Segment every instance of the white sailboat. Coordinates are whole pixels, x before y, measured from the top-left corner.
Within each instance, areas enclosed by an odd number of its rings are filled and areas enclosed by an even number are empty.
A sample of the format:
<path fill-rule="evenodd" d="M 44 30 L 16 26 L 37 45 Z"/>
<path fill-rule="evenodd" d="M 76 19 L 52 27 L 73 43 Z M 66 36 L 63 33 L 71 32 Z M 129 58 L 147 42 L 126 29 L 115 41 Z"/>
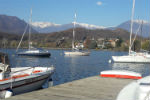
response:
<path fill-rule="evenodd" d="M 120 56 L 112 56 L 112 60 L 115 62 L 131 63 L 150 63 L 150 54 L 147 52 L 136 52 L 131 50 L 134 40 L 132 43 L 132 35 L 133 29 L 132 31 L 133 26 L 133 22 L 134 12 L 135 4 L 135 0 L 133 0 L 132 17 L 131 15 L 131 25 L 130 38 L 129 53 L 128 55 Z"/>
<path fill-rule="evenodd" d="M 16 53 L 21 56 L 35 56 L 44 57 L 48 57 L 52 55 L 46 50 L 34 48 L 32 45 L 31 38 L 31 30 L 32 16 L 32 8 L 31 10 L 31 16 L 29 26 L 29 46 L 27 51 L 20 52 Z M 18 51 L 18 47 L 19 48 L 22 41 L 24 35 L 26 31 L 25 31 L 23 35 L 22 36 L 21 40 L 17 48 L 17 52 Z M 26 28 L 27 30 L 27 27 Z"/>
<path fill-rule="evenodd" d="M 72 51 L 65 51 L 64 53 L 65 55 L 69 55 L 72 56 L 70 55 L 75 56 L 89 56 L 90 54 L 90 52 L 89 51 L 85 51 L 79 50 L 79 49 L 75 47 L 75 42 L 74 44 L 75 38 L 75 30 L 76 26 L 75 28 L 76 22 L 76 14 L 75 12 L 74 23 L 73 34 L 72 47 Z"/>

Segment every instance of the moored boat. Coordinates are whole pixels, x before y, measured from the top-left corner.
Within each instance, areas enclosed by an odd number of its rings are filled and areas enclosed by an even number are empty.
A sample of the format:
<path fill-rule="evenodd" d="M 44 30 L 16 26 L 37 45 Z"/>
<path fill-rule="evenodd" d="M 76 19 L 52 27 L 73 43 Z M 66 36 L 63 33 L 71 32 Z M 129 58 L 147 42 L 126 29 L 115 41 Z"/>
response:
<path fill-rule="evenodd" d="M 89 56 L 90 54 L 90 52 L 80 51 L 69 51 L 71 52 L 67 51 L 63 53 L 66 55 L 73 56 Z"/>
<path fill-rule="evenodd" d="M 43 57 L 50 57 L 51 55 L 51 53 L 49 51 L 41 49 L 38 49 L 32 46 L 31 37 L 31 30 L 32 16 L 32 8 L 31 10 L 31 14 L 30 23 L 28 24 L 27 25 L 26 30 L 27 28 L 29 25 L 29 41 L 28 39 L 29 43 L 28 42 L 29 45 L 28 50 L 25 50 L 21 52 L 17 52 L 17 55 L 21 56 L 19 55 L 24 56 L 30 56 Z M 26 33 L 26 31 L 25 29 L 25 32 L 23 34 L 19 44 L 16 51 L 18 51 L 18 50 L 20 46 L 25 33 Z"/>
<path fill-rule="evenodd" d="M 134 19 L 133 21 L 134 17 L 135 5 L 135 0 L 133 0 L 133 4 L 132 11 L 131 20 L 130 33 L 130 37 L 129 50 L 128 55 L 120 56 L 112 56 L 112 60 L 115 62 L 131 63 L 150 63 L 150 56 L 149 52 L 140 52 L 142 51 L 137 52 L 133 51 L 132 48 L 134 44 L 135 40 L 137 36 L 137 34 L 140 28 L 140 26 L 139 24 L 139 28 L 138 28 L 133 40 L 132 42 L 133 27 L 133 23 Z"/>
<path fill-rule="evenodd" d="M 6 66 L 9 66 L 1 63 L 0 64 L 1 69 L 0 76 L 0 92 L 7 91 L 7 90 L 11 90 L 14 95 L 17 94 L 23 93 L 35 90 L 41 88 L 44 83 L 49 79 L 51 78 L 51 76 L 54 72 L 54 67 L 24 67 L 10 68 L 11 71 L 10 72 L 6 71 L 8 67 Z M 5 70 L 2 70 L 3 69 Z"/>
<path fill-rule="evenodd" d="M 66 51 L 65 50 L 64 55 L 69 56 L 67 55 L 72 56 L 89 56 L 90 54 L 90 52 L 88 51 L 84 51 L 80 48 L 76 48 L 75 45 L 75 32 L 76 18 L 76 14 L 75 12 L 74 23 L 73 33 L 72 46 L 72 51 Z"/>
<path fill-rule="evenodd" d="M 31 56 L 44 57 L 50 57 L 52 55 L 47 51 L 46 51 L 35 49 L 30 50 L 32 49 L 25 51 L 17 53 L 19 56 Z"/>
<path fill-rule="evenodd" d="M 130 54 L 131 55 L 117 56 L 112 56 L 112 58 L 114 62 L 125 63 L 150 63 L 150 54 L 146 53 L 147 52 L 143 53 L 135 53 L 137 52 Z"/>

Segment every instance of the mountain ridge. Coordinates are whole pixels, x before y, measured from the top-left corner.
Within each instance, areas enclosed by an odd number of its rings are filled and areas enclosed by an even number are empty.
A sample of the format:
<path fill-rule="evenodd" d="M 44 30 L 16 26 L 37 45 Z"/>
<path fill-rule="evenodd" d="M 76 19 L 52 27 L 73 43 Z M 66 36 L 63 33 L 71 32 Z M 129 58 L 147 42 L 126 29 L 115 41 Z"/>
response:
<path fill-rule="evenodd" d="M 18 34 L 22 34 L 24 31 L 27 24 L 24 20 L 22 20 L 15 16 L 1 15 L 0 16 L 0 31 L 6 33 Z M 73 26 L 73 21 L 72 23 L 64 24 L 58 24 L 47 22 L 33 22 L 32 25 L 32 33 L 50 33 L 64 31 L 70 29 L 71 29 L 75 26 Z M 107 27 L 90 24 L 82 23 L 76 23 L 76 28 L 82 28 L 94 30 L 100 29 L 109 30 L 114 30 L 118 28 L 120 28 L 128 31 L 129 33 L 130 31 L 130 25 L 131 21 L 130 20 L 126 21 L 115 27 Z M 134 21 L 133 28 L 133 33 L 136 33 L 137 30 L 142 23 L 143 23 L 142 27 L 142 32 L 139 31 L 138 34 L 143 36 L 144 37 L 149 37 L 150 30 L 149 25 L 150 27 L 150 23 L 148 21 L 138 20 L 134 20 L 133 23 Z M 27 31 L 29 29 L 28 27 Z"/>
<path fill-rule="evenodd" d="M 27 25 L 27 23 L 23 20 L 22 20 L 15 16 L 1 15 L 0 16 L 0 31 L 6 33 L 18 34 L 22 34 L 24 32 L 25 28 Z M 37 31 L 35 31 L 35 30 L 31 28 L 31 29 L 33 33 L 37 33 Z M 27 31 L 29 29 L 28 27 Z"/>
<path fill-rule="evenodd" d="M 65 24 L 57 24 L 48 22 L 46 23 L 50 24 L 50 26 L 44 27 L 43 28 L 39 27 L 40 26 L 36 24 L 36 26 L 33 25 L 32 27 L 36 30 L 41 33 L 49 33 L 62 31 L 67 30 L 73 28 L 73 23 Z M 94 29 L 92 30 L 97 29 L 104 29 L 108 30 L 106 29 L 112 30 L 116 30 L 114 29 L 120 28 L 128 31 L 129 33 L 131 28 L 130 23 L 132 22 L 129 20 L 127 21 L 126 21 L 122 23 L 115 27 L 106 27 L 94 25 L 83 23 L 76 23 L 76 27 L 79 28 Z M 150 23 L 148 21 L 140 20 L 133 20 L 133 33 L 136 34 L 137 32 L 137 28 L 138 30 L 139 26 L 142 26 L 142 32 L 139 31 L 138 34 L 143 36 L 144 37 L 148 37 L 149 35 L 150 29 L 149 31 Z M 42 22 L 37 23 L 40 24 Z M 38 22 L 34 22 L 36 23 Z"/>
<path fill-rule="evenodd" d="M 132 27 L 134 35 L 136 33 L 137 33 L 138 28 L 140 28 L 139 32 L 138 30 L 138 35 L 140 35 L 144 37 L 149 37 L 150 29 L 149 30 L 150 24 L 150 22 L 142 20 L 134 20 L 133 23 L 133 29 Z M 124 22 L 117 26 L 117 28 L 120 28 L 128 31 L 129 33 L 131 28 L 130 26 L 131 24 L 131 20 L 127 20 L 129 21 Z"/>
<path fill-rule="evenodd" d="M 74 25 L 73 21 L 72 23 L 64 24 L 57 24 L 49 22 L 33 22 L 32 25 L 32 27 L 36 30 L 41 33 L 46 33 L 55 32 L 67 30 L 73 28 L 74 27 L 73 23 Z M 93 29 L 105 29 L 106 27 L 89 24 L 83 23 L 77 23 L 76 21 L 76 28 L 80 28 Z"/>

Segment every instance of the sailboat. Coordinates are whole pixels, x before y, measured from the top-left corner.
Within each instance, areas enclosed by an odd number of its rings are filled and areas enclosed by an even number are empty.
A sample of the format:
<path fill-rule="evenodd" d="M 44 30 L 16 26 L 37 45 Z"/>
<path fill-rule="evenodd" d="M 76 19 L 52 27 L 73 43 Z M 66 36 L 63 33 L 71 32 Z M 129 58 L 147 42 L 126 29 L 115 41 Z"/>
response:
<path fill-rule="evenodd" d="M 73 33 L 72 46 L 72 51 L 65 51 L 64 54 L 66 55 L 79 56 L 89 56 L 90 54 L 90 52 L 88 51 L 83 51 L 78 49 L 80 48 L 76 48 L 75 45 L 74 40 L 75 42 L 75 30 L 76 26 L 75 28 L 76 22 L 76 14 L 75 12 L 74 23 Z"/>
<path fill-rule="evenodd" d="M 135 0 L 133 0 L 133 6 L 132 10 L 131 23 L 130 38 L 129 52 L 128 55 L 120 56 L 112 56 L 112 60 L 115 62 L 130 63 L 150 63 L 150 54 L 147 52 L 136 52 L 131 50 L 134 40 L 132 43 L 132 35 L 133 29 L 132 31 L 133 27 L 133 22 L 134 12 L 135 4 Z"/>
<path fill-rule="evenodd" d="M 32 8 L 31 10 L 31 16 L 29 25 L 28 25 L 27 26 L 25 30 L 27 29 L 28 26 L 29 26 L 29 45 L 28 50 L 21 52 L 16 53 L 21 56 L 32 56 L 45 57 L 49 57 L 52 55 L 46 50 L 34 48 L 32 45 L 31 38 L 31 30 L 32 16 Z M 18 47 L 19 48 L 22 41 L 23 37 L 26 32 L 26 31 L 23 33 L 23 34 L 20 42 L 18 46 L 16 51 L 18 51 Z"/>

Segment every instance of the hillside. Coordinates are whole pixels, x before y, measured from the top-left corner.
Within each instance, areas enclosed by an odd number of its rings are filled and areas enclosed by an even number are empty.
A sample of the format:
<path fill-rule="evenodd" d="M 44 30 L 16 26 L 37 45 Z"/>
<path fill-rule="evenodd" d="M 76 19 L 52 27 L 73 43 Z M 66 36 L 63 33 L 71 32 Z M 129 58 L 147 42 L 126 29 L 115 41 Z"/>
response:
<path fill-rule="evenodd" d="M 41 34 L 39 33 L 35 34 L 31 34 L 31 39 L 33 43 L 34 46 L 39 47 L 56 47 L 57 42 L 63 38 L 65 42 L 64 45 L 70 45 L 72 40 L 72 29 L 69 29 L 69 30 L 58 32 L 51 33 L 47 34 Z M 118 37 L 123 39 L 124 40 L 129 40 L 129 32 L 126 31 L 121 29 L 111 30 L 90 30 L 82 28 L 79 28 L 75 29 L 76 31 L 75 41 L 82 41 L 84 39 L 94 39 L 96 40 L 100 38 L 118 38 Z M 19 34 L 12 34 L 1 32 L 0 33 L 0 46 L 1 48 L 4 44 L 5 41 L 5 44 L 9 47 L 16 47 L 18 44 L 21 38 L 21 35 Z M 28 34 L 26 34 L 23 40 L 22 47 L 27 47 L 28 45 Z M 6 41 L 3 40 L 8 40 Z"/>
<path fill-rule="evenodd" d="M 24 31 L 27 24 L 25 21 L 20 19 L 15 16 L 0 15 L 0 32 L 10 33 L 17 34 L 15 33 L 20 34 L 22 34 Z M 36 32 L 33 28 L 32 31 L 33 33 L 37 33 L 37 30 Z"/>
<path fill-rule="evenodd" d="M 119 37 L 125 40 L 128 40 L 129 38 L 129 32 L 122 29 L 110 30 L 105 30 L 101 29 L 97 30 L 90 30 L 82 28 L 77 28 L 76 31 L 76 37 L 75 35 L 76 40 L 81 40 L 86 37 L 88 38 L 92 38 L 96 39 L 101 38 L 115 38 Z M 68 30 L 59 32 L 55 32 L 50 34 L 44 34 L 48 36 L 45 38 L 50 38 L 48 39 L 53 40 L 59 39 L 63 37 L 70 39 L 72 38 L 72 29 L 70 29 Z"/>

